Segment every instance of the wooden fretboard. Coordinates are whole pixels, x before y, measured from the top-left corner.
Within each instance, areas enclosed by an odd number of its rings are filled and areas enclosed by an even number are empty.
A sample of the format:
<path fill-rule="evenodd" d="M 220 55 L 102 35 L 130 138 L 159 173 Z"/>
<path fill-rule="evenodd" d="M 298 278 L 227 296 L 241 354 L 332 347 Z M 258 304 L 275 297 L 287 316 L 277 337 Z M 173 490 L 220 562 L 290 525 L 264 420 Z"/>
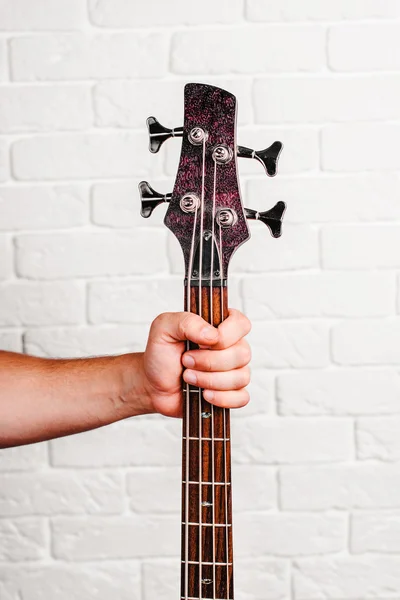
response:
<path fill-rule="evenodd" d="M 216 600 L 233 600 L 233 557 L 232 534 L 231 476 L 230 410 L 213 406 L 202 397 L 202 391 L 198 388 L 184 384 L 182 467 L 182 510 L 181 599 L 186 600 L 206 598 Z M 201 299 L 199 303 L 199 288 L 191 287 L 190 310 L 217 327 L 227 315 L 227 287 L 211 287 L 201 287 Z"/>

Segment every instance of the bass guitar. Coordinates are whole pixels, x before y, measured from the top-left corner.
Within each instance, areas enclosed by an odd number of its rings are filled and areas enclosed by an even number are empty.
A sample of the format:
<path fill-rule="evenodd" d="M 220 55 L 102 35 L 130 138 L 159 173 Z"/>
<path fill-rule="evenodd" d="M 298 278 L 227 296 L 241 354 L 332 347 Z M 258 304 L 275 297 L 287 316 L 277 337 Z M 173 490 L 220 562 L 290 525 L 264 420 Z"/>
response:
<path fill-rule="evenodd" d="M 228 314 L 228 269 L 231 258 L 236 249 L 250 237 L 247 219 L 260 220 L 268 226 L 273 237 L 280 237 L 285 204 L 281 201 L 268 211 L 260 212 L 243 207 L 237 175 L 237 157 L 252 158 L 262 163 L 268 176 L 275 176 L 282 145 L 278 140 L 264 150 L 256 151 L 236 144 L 236 120 L 237 104 L 235 96 L 224 90 L 210 85 L 192 83 L 185 85 L 184 100 L 184 126 L 171 129 L 164 127 L 152 116 L 147 121 L 150 139 L 149 151 L 156 153 L 168 138 L 182 137 L 182 149 L 173 193 L 159 194 L 145 181 L 139 184 L 142 216 L 148 218 L 160 203 L 169 203 L 164 222 L 178 240 L 183 252 L 185 270 L 184 289 L 184 310 L 194 312 L 216 327 Z M 200 388 L 184 383 L 183 388 L 181 594 L 181 600 L 234 600 L 233 566 L 231 455 L 230 416 L 228 409 L 213 406 L 204 399 Z M 188 343 L 188 349 L 196 347 Z"/>

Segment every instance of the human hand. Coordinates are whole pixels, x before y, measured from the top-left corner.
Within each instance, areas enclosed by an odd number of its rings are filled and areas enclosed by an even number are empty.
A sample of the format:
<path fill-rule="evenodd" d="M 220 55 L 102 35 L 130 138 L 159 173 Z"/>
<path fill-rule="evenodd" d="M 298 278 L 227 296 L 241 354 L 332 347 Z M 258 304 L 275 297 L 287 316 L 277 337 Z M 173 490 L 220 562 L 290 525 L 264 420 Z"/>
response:
<path fill-rule="evenodd" d="M 204 398 L 214 405 L 226 408 L 242 407 L 249 402 L 249 394 L 245 388 L 250 380 L 250 371 L 248 366 L 251 356 L 249 344 L 244 338 L 251 329 L 250 321 L 238 310 L 230 309 L 229 315 L 217 328 L 213 327 L 196 314 L 187 312 L 161 314 L 153 321 L 150 331 L 146 350 L 143 356 L 143 369 L 144 385 L 151 407 L 150 412 L 157 412 L 166 416 L 179 417 L 182 413 L 182 371 L 184 365 L 183 380 L 203 389 Z M 186 339 L 202 347 L 198 349 L 186 351 Z"/>

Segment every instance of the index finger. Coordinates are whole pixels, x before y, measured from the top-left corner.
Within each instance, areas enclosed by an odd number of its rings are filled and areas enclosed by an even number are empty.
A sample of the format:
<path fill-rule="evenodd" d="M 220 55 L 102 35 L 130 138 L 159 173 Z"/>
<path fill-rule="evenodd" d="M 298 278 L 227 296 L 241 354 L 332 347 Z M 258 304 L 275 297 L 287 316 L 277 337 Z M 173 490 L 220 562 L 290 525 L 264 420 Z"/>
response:
<path fill-rule="evenodd" d="M 251 323 L 245 315 L 238 310 L 230 308 L 228 311 L 228 316 L 218 327 L 218 342 L 213 345 L 213 349 L 224 349 L 234 345 L 241 339 L 251 331 Z"/>

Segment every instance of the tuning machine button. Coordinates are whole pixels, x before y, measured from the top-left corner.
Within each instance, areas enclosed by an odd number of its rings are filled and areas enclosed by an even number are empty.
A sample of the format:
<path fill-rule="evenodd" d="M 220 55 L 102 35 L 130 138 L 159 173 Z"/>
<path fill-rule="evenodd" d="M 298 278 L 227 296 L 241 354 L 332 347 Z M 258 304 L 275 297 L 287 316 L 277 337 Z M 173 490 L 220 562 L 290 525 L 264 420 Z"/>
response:
<path fill-rule="evenodd" d="M 183 137 L 183 127 L 179 127 L 171 129 L 163 126 L 159 122 L 155 117 L 151 116 L 146 120 L 149 134 L 149 148 L 150 152 L 154 153 L 158 152 L 162 144 L 168 139 L 172 137 Z"/>
<path fill-rule="evenodd" d="M 259 220 L 266 224 L 274 238 L 280 237 L 282 233 L 282 222 L 284 213 L 286 208 L 286 204 L 282 201 L 279 201 L 274 207 L 267 211 L 261 212 L 246 208 L 244 209 L 247 219 L 252 220 Z"/>
<path fill-rule="evenodd" d="M 139 190 L 141 201 L 141 216 L 145 218 L 150 217 L 153 211 L 159 204 L 170 201 L 172 194 L 170 193 L 164 195 L 157 192 L 145 181 L 141 181 L 139 184 Z"/>
<path fill-rule="evenodd" d="M 272 177 L 276 175 L 277 171 L 277 163 L 281 152 L 283 147 L 282 143 L 276 140 L 272 145 L 267 148 L 263 150 L 257 151 L 251 149 L 243 146 L 238 146 L 237 153 L 238 158 L 253 158 L 257 160 L 262 163 L 264 167 L 267 174 Z"/>

